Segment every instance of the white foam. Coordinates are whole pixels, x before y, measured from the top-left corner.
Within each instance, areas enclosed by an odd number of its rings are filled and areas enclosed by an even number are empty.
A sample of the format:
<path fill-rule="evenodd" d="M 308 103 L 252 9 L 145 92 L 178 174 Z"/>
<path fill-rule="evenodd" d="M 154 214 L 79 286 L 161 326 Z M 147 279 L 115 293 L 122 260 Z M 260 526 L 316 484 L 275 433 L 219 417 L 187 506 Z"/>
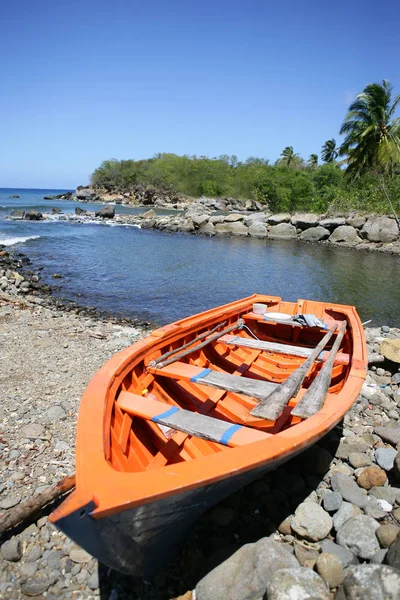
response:
<path fill-rule="evenodd" d="M 29 240 L 35 239 L 39 239 L 41 237 L 37 235 L 34 236 L 18 237 L 13 237 L 2 239 L 0 237 L 0 245 L 9 246 L 21 243 L 24 243 Z"/>

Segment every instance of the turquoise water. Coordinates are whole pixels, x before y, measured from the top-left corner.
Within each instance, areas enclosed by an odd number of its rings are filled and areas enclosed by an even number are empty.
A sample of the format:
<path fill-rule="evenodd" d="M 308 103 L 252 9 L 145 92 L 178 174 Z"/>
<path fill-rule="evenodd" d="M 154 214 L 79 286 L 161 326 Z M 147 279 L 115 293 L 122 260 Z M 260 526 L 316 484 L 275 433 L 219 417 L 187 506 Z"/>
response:
<path fill-rule="evenodd" d="M 378 253 L 366 253 L 337 248 L 288 242 L 267 242 L 262 240 L 209 238 L 187 234 L 173 234 L 124 226 L 110 226 L 99 224 L 73 224 L 56 220 L 49 222 L 8 221 L 4 218 L 15 208 L 35 208 L 47 213 L 55 206 L 71 214 L 77 205 L 90 210 L 98 209 L 99 205 L 43 200 L 44 195 L 62 193 L 58 190 L 0 190 L 0 241 L 18 249 L 43 267 L 43 276 L 53 285 L 52 273 L 59 273 L 64 277 L 56 282 L 60 287 L 59 294 L 100 309 L 161 324 L 258 292 L 281 296 L 288 300 L 307 298 L 356 305 L 363 320 L 372 319 L 375 324 L 400 325 L 399 258 Z M 145 210 L 116 206 L 116 212 L 141 212 Z M 21 199 L 9 199 L 14 194 L 20 195 Z"/>

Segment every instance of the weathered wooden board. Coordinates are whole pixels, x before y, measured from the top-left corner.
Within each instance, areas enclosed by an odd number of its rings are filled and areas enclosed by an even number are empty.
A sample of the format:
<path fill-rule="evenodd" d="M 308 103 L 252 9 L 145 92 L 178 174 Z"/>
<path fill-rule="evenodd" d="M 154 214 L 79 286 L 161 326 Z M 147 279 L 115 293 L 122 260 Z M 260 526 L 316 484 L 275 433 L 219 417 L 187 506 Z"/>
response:
<path fill-rule="evenodd" d="M 237 393 L 241 393 L 261 400 L 267 396 L 276 388 L 278 384 L 266 381 L 258 380 L 230 374 L 214 371 L 210 369 L 205 369 L 184 363 L 176 362 L 161 368 L 149 368 L 149 371 L 161 376 L 170 377 L 177 379 L 185 379 L 200 384 Z"/>
<path fill-rule="evenodd" d="M 196 413 L 149 398 L 126 392 L 121 392 L 117 401 L 118 406 L 125 412 L 189 434 L 204 439 L 233 447 L 266 439 L 272 435 L 240 425 Z"/>

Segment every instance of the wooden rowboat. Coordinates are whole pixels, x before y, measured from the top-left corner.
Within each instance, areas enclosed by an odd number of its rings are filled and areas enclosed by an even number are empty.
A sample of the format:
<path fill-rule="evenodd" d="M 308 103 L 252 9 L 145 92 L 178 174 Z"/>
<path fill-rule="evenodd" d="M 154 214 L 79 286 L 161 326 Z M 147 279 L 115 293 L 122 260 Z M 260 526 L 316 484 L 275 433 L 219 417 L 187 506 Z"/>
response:
<path fill-rule="evenodd" d="M 182 320 L 154 331 L 151 335 L 119 353 L 106 363 L 92 379 L 83 396 L 78 419 L 76 451 L 76 489 L 51 515 L 52 522 L 100 561 L 117 570 L 137 576 L 147 575 L 160 569 L 179 548 L 191 524 L 209 507 L 315 443 L 340 421 L 357 397 L 366 374 L 367 354 L 362 325 L 354 307 L 304 300 L 294 303 L 282 301 L 279 297 L 255 295 Z M 313 314 L 323 321 L 323 327 L 308 327 L 291 318 L 297 314 Z M 254 303 L 265 303 L 267 314 L 255 314 L 252 309 Z"/>

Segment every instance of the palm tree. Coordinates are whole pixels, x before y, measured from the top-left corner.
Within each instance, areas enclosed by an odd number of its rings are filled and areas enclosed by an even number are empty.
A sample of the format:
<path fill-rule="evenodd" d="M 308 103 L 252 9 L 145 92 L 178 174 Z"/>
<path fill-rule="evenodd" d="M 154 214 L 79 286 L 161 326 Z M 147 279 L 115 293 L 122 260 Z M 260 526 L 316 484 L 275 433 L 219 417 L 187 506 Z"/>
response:
<path fill-rule="evenodd" d="M 332 139 L 326 141 L 324 145 L 322 147 L 321 156 L 323 161 L 327 163 L 331 163 L 335 162 L 335 161 L 338 156 L 338 152 L 336 149 L 336 140 L 332 138 Z"/>
<path fill-rule="evenodd" d="M 346 157 L 343 163 L 347 164 L 347 173 L 355 178 L 369 171 L 373 171 L 377 173 L 392 173 L 400 161 L 400 118 L 392 118 L 400 101 L 400 94 L 392 100 L 392 87 L 387 80 L 383 80 L 381 84 L 375 83 L 367 85 L 362 93 L 358 94 L 350 106 L 339 133 L 346 136 L 340 150 L 340 155 Z"/>
<path fill-rule="evenodd" d="M 308 161 L 308 165 L 313 168 L 316 168 L 318 165 L 318 155 L 316 154 L 311 154 Z"/>
<path fill-rule="evenodd" d="M 281 154 L 281 158 L 278 162 L 287 166 L 288 167 L 294 166 L 295 167 L 299 167 L 303 164 L 303 159 L 298 154 L 294 152 L 293 146 L 288 146 L 284 148 Z"/>

